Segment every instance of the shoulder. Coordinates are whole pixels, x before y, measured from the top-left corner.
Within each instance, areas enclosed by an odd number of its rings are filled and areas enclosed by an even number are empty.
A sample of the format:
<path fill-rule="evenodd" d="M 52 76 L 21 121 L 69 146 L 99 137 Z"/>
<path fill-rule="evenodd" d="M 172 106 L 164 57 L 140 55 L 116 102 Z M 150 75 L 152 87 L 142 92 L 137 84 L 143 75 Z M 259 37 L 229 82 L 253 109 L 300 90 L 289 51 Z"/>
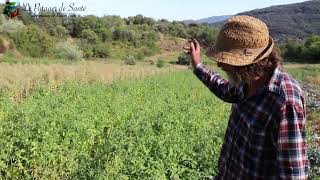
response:
<path fill-rule="evenodd" d="M 280 86 L 280 91 L 281 95 L 283 98 L 283 105 L 289 105 L 301 107 L 303 108 L 304 106 L 304 97 L 303 92 L 298 81 L 296 80 L 286 72 L 282 72 L 281 77 L 282 75 L 282 80 Z"/>

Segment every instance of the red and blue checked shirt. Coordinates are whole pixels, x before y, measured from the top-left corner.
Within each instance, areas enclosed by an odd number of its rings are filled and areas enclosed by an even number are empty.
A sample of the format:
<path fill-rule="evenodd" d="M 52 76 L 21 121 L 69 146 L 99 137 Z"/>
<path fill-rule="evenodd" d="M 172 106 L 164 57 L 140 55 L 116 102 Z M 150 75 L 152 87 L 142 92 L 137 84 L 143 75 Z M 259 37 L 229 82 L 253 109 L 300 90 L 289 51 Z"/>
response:
<path fill-rule="evenodd" d="M 305 122 L 306 117 L 304 97 L 297 81 L 282 70 L 282 66 L 278 66 L 275 70 L 268 84 L 258 89 L 255 95 L 246 96 L 247 86 L 241 85 L 238 87 L 233 86 L 218 74 L 210 70 L 200 63 L 194 70 L 195 75 L 218 97 L 224 101 L 232 103 L 231 113 L 222 148 L 218 164 L 218 171 L 215 179 L 219 180 L 246 179 L 244 180 L 259 179 L 265 179 L 269 180 L 276 179 L 308 179 L 309 164 L 307 153 Z"/>

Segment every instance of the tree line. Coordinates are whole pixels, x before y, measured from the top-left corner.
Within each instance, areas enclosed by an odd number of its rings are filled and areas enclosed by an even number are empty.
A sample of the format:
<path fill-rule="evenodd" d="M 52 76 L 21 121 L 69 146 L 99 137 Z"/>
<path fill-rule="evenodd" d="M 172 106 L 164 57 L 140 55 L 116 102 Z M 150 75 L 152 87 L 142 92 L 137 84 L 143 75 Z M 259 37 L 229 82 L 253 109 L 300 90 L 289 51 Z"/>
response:
<path fill-rule="evenodd" d="M 108 58 L 110 57 L 123 59 L 129 56 L 141 60 L 148 56 L 154 55 L 160 51 L 157 42 L 164 36 L 183 38 L 187 38 L 196 37 L 201 43 L 206 44 L 214 41 L 218 30 L 205 24 L 190 24 L 188 25 L 183 22 L 175 21 L 169 21 L 165 19 L 158 20 L 140 15 L 124 18 L 117 16 L 105 16 L 101 17 L 93 16 L 81 16 L 77 15 L 67 16 L 50 16 L 50 13 L 45 12 L 33 17 L 32 13 L 25 11 L 21 11 L 18 19 L 12 20 L 8 19 L 3 16 L 0 19 L 0 39 L 9 39 L 16 49 L 24 55 L 34 57 L 40 57 L 53 56 L 59 58 L 73 59 L 86 58 Z"/>

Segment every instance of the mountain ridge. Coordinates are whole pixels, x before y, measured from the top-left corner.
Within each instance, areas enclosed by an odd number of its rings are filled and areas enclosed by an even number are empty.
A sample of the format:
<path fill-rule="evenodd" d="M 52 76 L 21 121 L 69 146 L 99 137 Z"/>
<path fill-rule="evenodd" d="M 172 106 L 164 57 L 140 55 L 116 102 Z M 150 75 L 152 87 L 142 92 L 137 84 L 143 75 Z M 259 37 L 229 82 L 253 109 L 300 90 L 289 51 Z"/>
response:
<path fill-rule="evenodd" d="M 302 40 L 309 36 L 314 35 L 320 35 L 320 0 L 312 0 L 304 2 L 284 5 L 280 5 L 272 6 L 266 8 L 256 9 L 249 11 L 243 12 L 236 15 L 247 15 L 255 17 L 260 19 L 265 22 L 268 26 L 270 31 L 271 36 L 277 41 L 285 41 L 291 39 Z M 216 27 L 221 27 L 226 20 L 209 24 Z"/>

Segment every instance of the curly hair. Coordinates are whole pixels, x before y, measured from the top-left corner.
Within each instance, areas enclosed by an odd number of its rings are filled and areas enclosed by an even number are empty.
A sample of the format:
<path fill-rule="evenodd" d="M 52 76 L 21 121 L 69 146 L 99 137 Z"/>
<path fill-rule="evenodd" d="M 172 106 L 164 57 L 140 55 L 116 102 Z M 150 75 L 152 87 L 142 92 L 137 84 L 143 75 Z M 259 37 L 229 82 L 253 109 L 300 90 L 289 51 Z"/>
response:
<path fill-rule="evenodd" d="M 272 75 L 277 66 L 282 65 L 283 63 L 283 58 L 282 58 L 280 49 L 275 47 L 272 51 L 270 55 L 266 58 L 256 63 L 244 66 L 233 66 L 227 71 L 226 72 L 230 78 L 230 80 L 237 84 L 241 82 L 243 82 L 250 85 L 254 77 L 265 77 L 270 78 Z"/>

